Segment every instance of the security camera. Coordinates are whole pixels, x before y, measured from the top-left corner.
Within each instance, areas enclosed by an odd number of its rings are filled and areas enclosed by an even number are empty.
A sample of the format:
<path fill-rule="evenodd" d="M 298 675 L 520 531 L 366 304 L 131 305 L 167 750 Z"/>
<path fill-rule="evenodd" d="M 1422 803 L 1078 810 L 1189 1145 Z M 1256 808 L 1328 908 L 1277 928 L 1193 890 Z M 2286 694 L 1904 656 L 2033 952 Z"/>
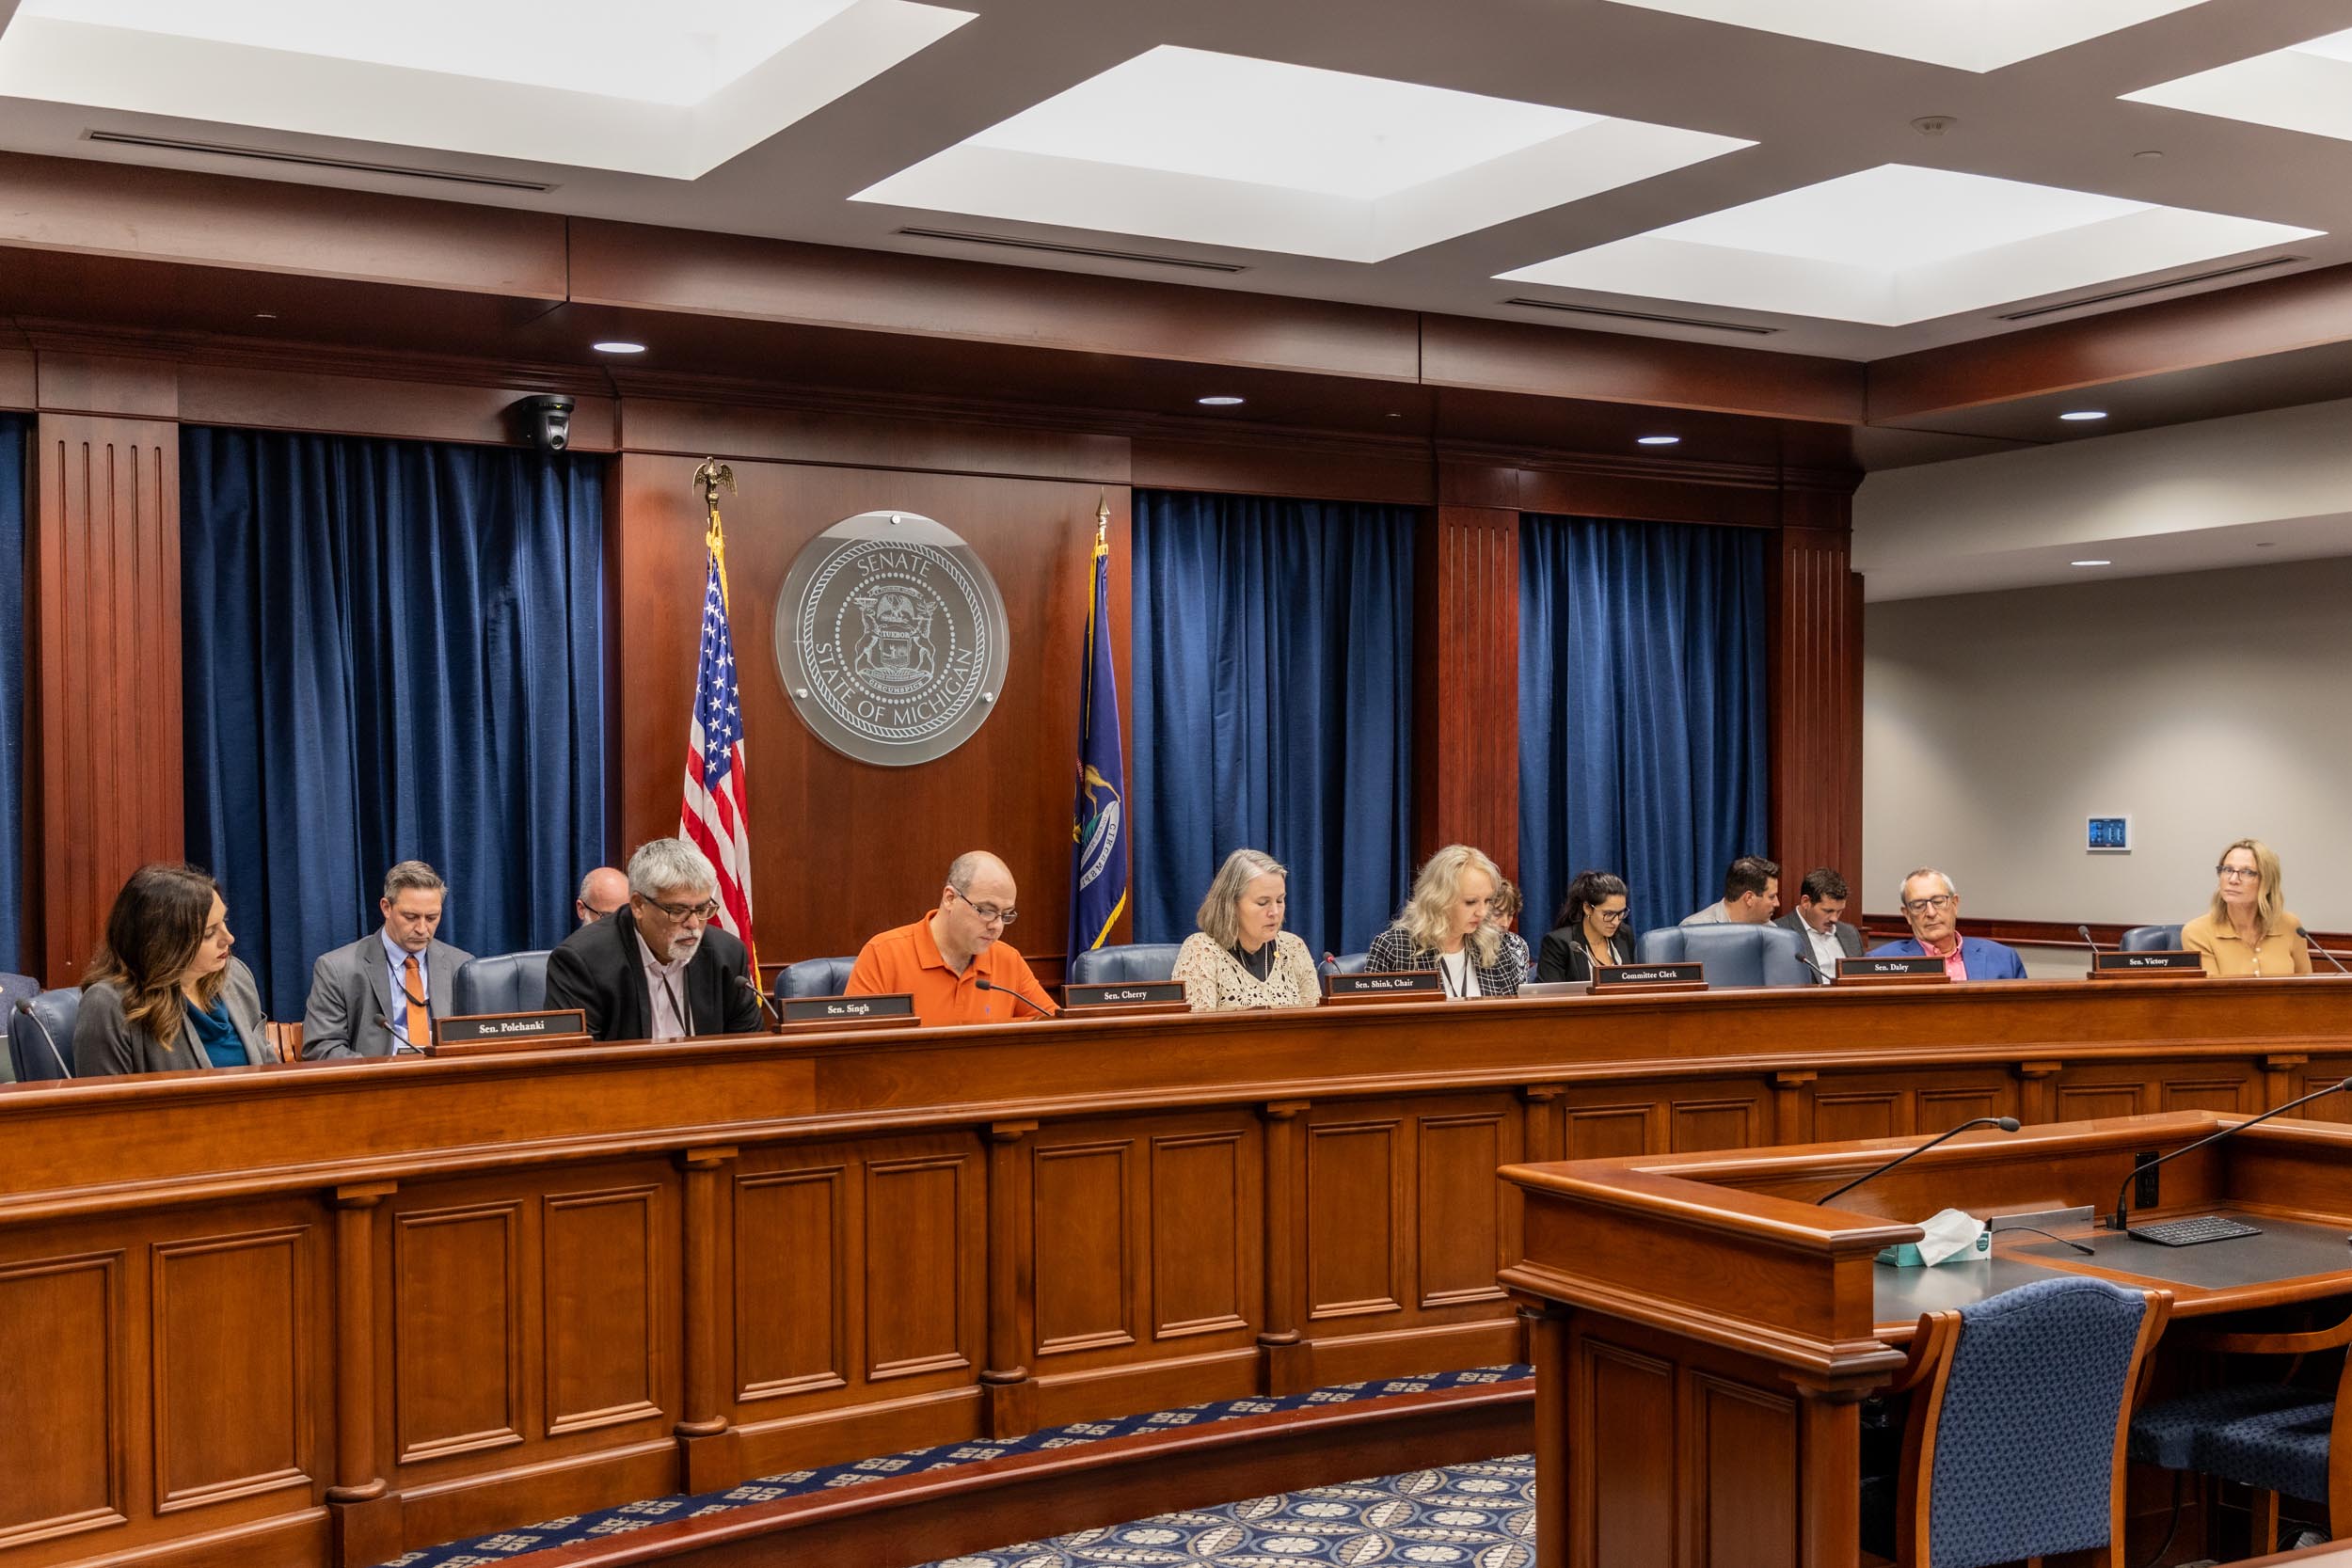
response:
<path fill-rule="evenodd" d="M 563 452 L 568 446 L 570 419 L 576 401 L 569 396 L 541 393 L 522 400 L 514 406 L 521 423 L 523 439 L 541 451 Z"/>

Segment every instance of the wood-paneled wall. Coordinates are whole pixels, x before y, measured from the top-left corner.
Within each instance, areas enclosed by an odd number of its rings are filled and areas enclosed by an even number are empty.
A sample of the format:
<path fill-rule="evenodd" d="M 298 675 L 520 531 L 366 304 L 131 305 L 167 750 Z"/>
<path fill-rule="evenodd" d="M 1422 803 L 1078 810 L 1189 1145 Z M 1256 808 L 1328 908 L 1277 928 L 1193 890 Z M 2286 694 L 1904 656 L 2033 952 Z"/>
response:
<path fill-rule="evenodd" d="M 788 1469 L 1191 1402 L 1522 1358 L 1521 1326 L 1495 1275 L 1520 1252 L 1521 1208 L 1494 1172 L 1511 1163 L 1931 1132 L 1981 1114 L 2042 1122 L 2172 1109 L 2261 1110 L 2344 1070 L 2344 981 L 2296 979 L 2218 985 L 2182 981 L 1481 1003 L 763 1038 L 0 1087 L 0 1343 L 40 1350 L 11 1362 L 0 1466 L 0 1567 L 36 1568 L 155 1549 L 163 1564 L 372 1564 L 408 1549 L 544 1517 Z"/>

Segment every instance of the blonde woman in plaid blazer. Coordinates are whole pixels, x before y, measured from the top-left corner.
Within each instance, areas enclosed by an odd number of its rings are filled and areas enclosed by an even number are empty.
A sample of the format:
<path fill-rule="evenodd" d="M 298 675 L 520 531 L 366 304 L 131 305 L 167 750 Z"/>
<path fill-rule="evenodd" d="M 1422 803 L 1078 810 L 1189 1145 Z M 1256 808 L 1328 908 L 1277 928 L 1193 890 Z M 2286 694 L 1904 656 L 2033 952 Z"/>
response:
<path fill-rule="evenodd" d="M 1436 969 L 1448 997 L 1515 996 L 1529 972 L 1528 951 L 1523 941 L 1497 927 L 1489 918 L 1493 898 L 1502 877 L 1486 855 L 1470 846 L 1451 845 L 1438 851 L 1419 871 L 1412 893 L 1394 923 L 1372 941 L 1367 966 L 1371 974 Z"/>

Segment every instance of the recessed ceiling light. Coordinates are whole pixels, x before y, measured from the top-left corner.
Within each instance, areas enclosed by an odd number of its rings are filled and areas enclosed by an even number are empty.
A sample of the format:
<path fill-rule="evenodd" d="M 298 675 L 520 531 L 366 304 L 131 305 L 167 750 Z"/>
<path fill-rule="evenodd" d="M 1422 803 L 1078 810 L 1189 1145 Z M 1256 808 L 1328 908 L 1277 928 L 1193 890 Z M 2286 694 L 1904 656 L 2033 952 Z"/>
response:
<path fill-rule="evenodd" d="M 253 316 L 255 320 L 269 321 L 278 319 L 277 312 L 267 311 L 256 311 Z"/>
<path fill-rule="evenodd" d="M 2070 565 L 2076 567 L 2101 567 L 2112 565 L 2112 561 L 2100 559 L 2079 560 L 2071 562 Z"/>
<path fill-rule="evenodd" d="M 591 345 L 596 352 L 616 355 L 632 355 L 645 352 L 645 345 L 640 342 L 618 340 L 596 341 Z"/>
<path fill-rule="evenodd" d="M 1199 404 L 1205 406 L 1232 406 L 1243 404 L 1246 401 L 1243 397 L 1229 395 L 1201 396 L 1196 400 Z"/>
<path fill-rule="evenodd" d="M 2254 542 L 2253 548 L 2271 548 L 2276 546 L 2276 541 Z"/>
<path fill-rule="evenodd" d="M 2098 410 L 2075 410 L 2062 413 L 2058 417 L 2063 421 L 2077 422 L 2094 421 L 2106 419 L 2107 415 L 2106 411 Z"/>
<path fill-rule="evenodd" d="M 1637 444 L 1647 446 L 1664 446 L 1677 444 L 1681 438 L 1677 436 L 1666 435 L 1655 435 L 1637 437 Z"/>

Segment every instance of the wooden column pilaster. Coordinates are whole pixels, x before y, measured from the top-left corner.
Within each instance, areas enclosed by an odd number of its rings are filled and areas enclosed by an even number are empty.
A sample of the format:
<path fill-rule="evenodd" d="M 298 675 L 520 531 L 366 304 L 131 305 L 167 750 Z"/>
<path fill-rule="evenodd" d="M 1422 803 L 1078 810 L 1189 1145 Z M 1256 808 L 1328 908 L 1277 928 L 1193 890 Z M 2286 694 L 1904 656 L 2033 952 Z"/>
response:
<path fill-rule="evenodd" d="M 1781 491 L 1782 527 L 1775 540 L 1768 586 L 1768 692 L 1771 792 L 1769 853 L 1781 863 L 1783 906 L 1792 908 L 1801 878 L 1816 865 L 1837 868 L 1857 890 L 1862 877 L 1861 806 L 1862 581 L 1851 567 L 1850 495 L 1842 490 L 1791 488 Z"/>
<path fill-rule="evenodd" d="M 1417 863 L 1446 843 L 1467 843 L 1486 851 L 1510 878 L 1518 875 L 1518 511 L 1484 506 L 1439 505 L 1425 516 L 1415 538 L 1414 693 L 1414 850 Z"/>

